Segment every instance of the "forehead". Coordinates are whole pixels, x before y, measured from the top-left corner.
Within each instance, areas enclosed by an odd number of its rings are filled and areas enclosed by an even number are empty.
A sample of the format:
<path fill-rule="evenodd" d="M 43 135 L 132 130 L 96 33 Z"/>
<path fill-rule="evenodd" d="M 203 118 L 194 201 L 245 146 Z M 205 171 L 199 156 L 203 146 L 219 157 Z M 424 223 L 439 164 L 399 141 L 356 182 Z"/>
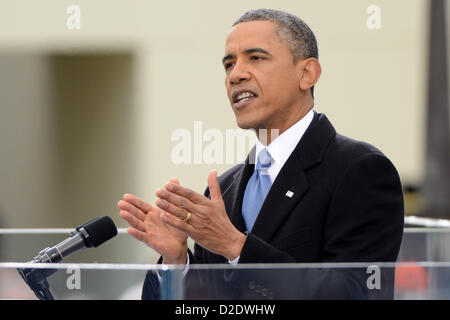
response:
<path fill-rule="evenodd" d="M 275 32 L 275 24 L 270 21 L 251 21 L 237 24 L 231 29 L 226 38 L 225 47 L 226 53 L 230 53 L 250 47 L 270 48 L 274 49 L 281 46 L 284 46 Z"/>

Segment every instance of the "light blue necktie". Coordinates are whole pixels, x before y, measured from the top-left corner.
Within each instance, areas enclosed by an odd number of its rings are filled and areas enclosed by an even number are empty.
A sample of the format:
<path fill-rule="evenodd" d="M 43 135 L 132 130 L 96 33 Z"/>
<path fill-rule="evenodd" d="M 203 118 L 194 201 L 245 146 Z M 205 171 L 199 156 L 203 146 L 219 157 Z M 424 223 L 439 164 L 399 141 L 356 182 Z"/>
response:
<path fill-rule="evenodd" d="M 254 224 L 266 197 L 271 187 L 271 181 L 267 171 L 271 166 L 273 159 L 267 149 L 264 149 L 259 152 L 254 172 L 247 184 L 244 194 L 242 206 L 242 214 L 248 233 L 252 230 Z"/>

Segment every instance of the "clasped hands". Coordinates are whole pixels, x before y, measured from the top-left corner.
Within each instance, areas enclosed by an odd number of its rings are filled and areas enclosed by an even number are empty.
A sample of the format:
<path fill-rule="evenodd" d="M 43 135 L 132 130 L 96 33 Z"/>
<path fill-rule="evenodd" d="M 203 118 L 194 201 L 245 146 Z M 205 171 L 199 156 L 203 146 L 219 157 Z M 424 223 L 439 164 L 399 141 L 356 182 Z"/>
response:
<path fill-rule="evenodd" d="M 149 246 L 163 256 L 164 264 L 185 264 L 187 255 L 187 236 L 191 237 L 195 242 L 211 252 L 221 255 L 231 261 L 240 255 L 246 236 L 234 227 L 228 217 L 217 178 L 217 172 L 213 169 L 208 176 L 208 183 L 211 199 L 190 189 L 180 185 L 178 179 L 171 179 L 164 188 L 156 191 L 157 200 L 155 206 L 131 194 L 126 194 L 117 204 L 120 209 L 120 216 L 131 225 L 127 230 L 130 235 Z"/>

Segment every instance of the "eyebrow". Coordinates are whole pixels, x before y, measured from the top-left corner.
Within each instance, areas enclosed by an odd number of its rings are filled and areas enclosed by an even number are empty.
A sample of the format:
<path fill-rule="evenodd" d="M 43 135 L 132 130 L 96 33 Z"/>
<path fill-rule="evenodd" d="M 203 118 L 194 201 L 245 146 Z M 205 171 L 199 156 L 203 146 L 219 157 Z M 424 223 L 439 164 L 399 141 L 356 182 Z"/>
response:
<path fill-rule="evenodd" d="M 261 48 L 251 48 L 244 50 L 245 55 L 246 54 L 257 53 L 261 53 L 265 54 L 269 56 L 272 56 L 269 52 Z M 233 54 L 229 54 L 225 56 L 224 56 L 222 60 L 222 63 L 225 63 L 226 60 L 234 58 L 236 56 Z"/>

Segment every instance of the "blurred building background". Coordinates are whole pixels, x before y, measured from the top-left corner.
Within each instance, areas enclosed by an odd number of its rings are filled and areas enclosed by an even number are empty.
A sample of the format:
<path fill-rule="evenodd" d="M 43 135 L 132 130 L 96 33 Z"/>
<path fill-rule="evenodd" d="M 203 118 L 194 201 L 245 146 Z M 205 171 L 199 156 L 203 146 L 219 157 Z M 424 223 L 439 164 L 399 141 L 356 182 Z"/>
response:
<path fill-rule="evenodd" d="M 222 172 L 234 164 L 226 163 L 175 164 L 170 155 L 176 143 L 171 139 L 173 131 L 182 128 L 194 134 L 195 121 L 202 121 L 203 131 L 216 127 L 225 135 L 225 130 L 237 128 L 226 94 L 221 59 L 224 54 L 224 41 L 232 23 L 248 9 L 264 7 L 284 10 L 300 16 L 314 30 L 319 46 L 319 57 L 323 70 L 321 79 L 315 87 L 315 109 L 326 114 L 339 133 L 376 145 L 387 155 L 398 169 L 405 189 L 406 214 L 423 215 L 423 188 L 426 174 L 429 60 L 430 0 L 367 1 L 356 0 L 286 1 L 180 1 L 175 3 L 160 1 L 12 1 L 0 0 L 0 228 L 71 228 L 100 215 L 110 215 L 119 227 L 125 227 L 116 204 L 124 193 L 133 193 L 153 203 L 156 199 L 154 193 L 172 177 L 178 177 L 183 184 L 203 193 L 208 172 L 214 168 Z M 115 257 L 121 261 L 156 263 L 157 254 L 123 234 L 114 244 L 84 259 L 102 262 L 102 257 Z M 81 11 L 80 29 L 68 29 L 69 5 L 78 5 Z M 380 9 L 380 29 L 370 29 L 366 23 L 371 15 L 366 10 L 373 4 Z M 24 243 L 23 260 L 31 258 L 45 244 L 35 243 L 36 247 Z M 9 253 L 5 249 L 0 254 L 2 261 L 9 260 Z M 447 1 L 443 1 L 448 18 L 450 9 Z M 448 142 L 448 130 L 442 137 Z M 236 157 L 235 164 L 244 158 Z"/>

